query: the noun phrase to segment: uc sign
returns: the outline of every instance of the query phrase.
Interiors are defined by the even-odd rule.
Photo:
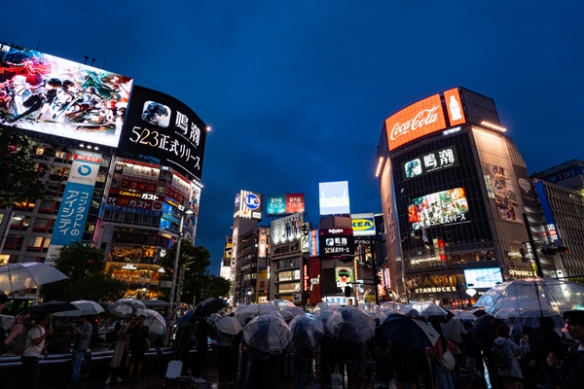
[[[258,196],[252,193],[251,193],[247,195],[245,199],[245,203],[248,208],[253,210],[257,209],[260,205],[260,200]]]

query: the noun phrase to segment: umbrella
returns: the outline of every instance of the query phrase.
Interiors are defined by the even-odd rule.
[[[243,329],[243,336],[246,343],[251,346],[265,353],[283,350],[287,347],[292,337],[291,333],[288,326],[282,318],[272,315],[263,315],[253,318]]]
[[[460,309],[454,309],[450,311],[456,317],[461,320],[470,320],[474,322],[479,318],[470,312]]]
[[[308,313],[304,313],[295,317],[289,324],[289,328],[292,334],[292,342],[295,349],[308,348],[314,348],[320,339],[324,334],[324,326],[322,321],[318,319],[313,315]]]
[[[481,308],[476,308],[470,311],[470,313],[474,314],[477,318],[479,318],[488,313],[483,309],[485,308],[479,307]]]
[[[27,308],[23,310],[23,314],[30,313],[28,314],[50,313],[54,313],[58,312],[67,311],[77,310],[76,306],[68,302],[56,301],[51,301],[41,304],[37,305]]]
[[[375,330],[375,322],[373,318],[359,308],[347,307],[341,307],[334,312],[327,321],[326,326],[335,339],[358,343],[365,342],[374,336]]]
[[[380,324],[384,322],[388,315],[388,314],[382,311],[374,311],[368,313],[372,318]]]
[[[339,304],[326,302],[320,302],[318,303],[317,303],[314,309],[314,312],[328,310],[332,310],[340,306]]]
[[[476,320],[474,325],[472,331],[477,334],[481,332],[493,318],[493,316],[489,314],[485,314]]]
[[[194,310],[190,310],[180,317],[180,318],[176,324],[176,327],[179,327],[184,323],[189,320],[194,313]]]
[[[320,310],[314,313],[314,317],[319,320],[323,322],[324,328],[324,335],[325,335],[329,337],[334,337],[333,335],[326,325],[329,319],[335,311],[328,309],[326,310]]]
[[[418,310],[420,316],[429,318],[433,318],[449,320],[453,315],[441,307],[434,303],[429,301],[423,302],[416,302],[406,305],[405,310],[407,312],[412,309]]]
[[[395,314],[390,314],[381,326],[387,338],[398,343],[410,348],[417,348],[432,347],[439,338],[438,332],[431,327],[428,323],[422,320],[409,318],[405,315]]]
[[[167,334],[166,322],[163,316],[158,312],[154,310],[150,309],[140,309],[136,312],[137,316],[141,315],[145,315],[144,325],[149,327],[149,332],[162,336]]]
[[[140,309],[146,309],[145,305],[142,301],[130,298],[122,298],[109,305],[108,308],[109,312],[117,316],[128,317],[132,315],[137,313]]]
[[[195,309],[194,314],[195,316],[202,317],[206,315],[210,315],[217,312],[222,309],[226,307],[227,301],[214,297],[203,301],[199,303]]]
[[[277,309],[277,312],[281,315],[283,319],[287,322],[291,321],[293,318],[303,314],[304,312],[301,308],[294,306],[291,307],[289,306],[285,307],[283,307],[279,309]]]
[[[55,313],[55,316],[64,317],[75,317],[87,315],[96,315],[104,311],[102,306],[96,302],[88,300],[80,300],[71,302],[71,304],[77,307],[77,310],[66,311],[62,312]]]
[[[235,317],[225,315],[215,320],[215,325],[217,329],[221,332],[225,334],[232,335],[236,335],[241,332],[243,328],[239,322]]]
[[[500,309],[494,316],[498,319],[513,319],[524,327],[530,327],[534,328],[539,327],[539,317],[547,317],[551,318],[554,323],[554,328],[564,328],[565,322],[562,315],[552,311],[528,310],[524,310],[519,313],[519,316],[513,316],[517,313],[515,309]]]
[[[248,318],[253,318],[257,316],[266,315],[273,315],[282,318],[281,314],[271,305],[265,304],[252,304],[248,305],[241,305],[237,307],[233,310],[236,319],[240,322],[243,326]]]
[[[570,310],[576,309],[581,305],[584,298],[584,286],[567,281],[558,279],[540,278],[526,278],[505,283],[494,287],[486,293],[476,302],[475,306],[485,306],[485,311],[495,316],[499,310],[505,309],[505,315],[515,317],[521,317],[521,312],[536,310],[540,311],[540,316],[549,316]]]
[[[276,310],[277,309],[288,307],[296,307],[295,304],[288,300],[280,299],[275,299],[270,301],[269,300],[268,304],[273,306]]]
[[[397,302],[385,301],[387,302],[383,302],[380,306],[380,310],[386,311],[405,312],[405,306],[402,304]]]
[[[12,293],[16,291],[23,290],[30,288],[37,288],[42,285],[70,278],[55,268],[55,267],[38,262],[28,262],[26,263],[14,263],[0,266],[0,290]]]

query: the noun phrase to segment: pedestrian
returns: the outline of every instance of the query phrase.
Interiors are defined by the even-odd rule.
[[[538,363],[545,377],[545,382],[542,389],[554,389],[560,382],[560,376],[558,371],[547,364],[547,359],[550,353],[553,353],[559,360],[563,359],[569,348],[564,344],[559,336],[554,330],[554,324],[553,319],[546,317],[538,317],[539,326],[532,331],[529,337],[529,346],[532,358]]]
[[[389,341],[385,335],[379,324],[376,328],[374,337],[371,342],[372,354],[375,361],[375,376],[377,380],[376,388],[381,389],[385,389],[389,387],[389,382],[392,378],[391,373],[388,368],[389,362]]]
[[[345,340],[350,337],[354,337],[354,335],[357,330],[353,324],[349,321],[351,318],[352,312],[348,310],[341,310],[341,316],[344,321],[339,324],[340,328],[337,335],[336,346],[336,361],[339,368],[339,373],[343,376],[346,369],[347,375],[347,389],[353,389],[355,386],[355,382],[358,365],[362,356],[362,344]]]
[[[311,362],[314,355],[312,349],[309,347],[304,347],[295,350],[293,356],[294,373],[295,381],[295,389],[304,389],[308,382],[308,375]]]
[[[503,385],[498,376],[498,368],[492,365],[490,357],[494,342],[496,338],[496,331],[495,318],[491,316],[484,318],[482,317],[478,320],[488,320],[485,326],[477,335],[489,376],[489,381],[494,389],[504,389]]]
[[[466,322],[465,324],[466,334],[463,341],[464,347],[466,354],[466,359],[465,364],[470,376],[472,386],[482,386],[484,379],[482,371],[478,369],[482,364],[482,357],[480,349],[480,345],[476,333],[473,329],[472,323]]]
[[[251,383],[252,384],[251,380],[252,364],[253,360],[252,355],[252,350],[251,346],[247,343],[243,337],[243,332],[240,332],[236,338],[236,343],[239,339],[241,346],[241,356],[239,359],[239,373],[237,378],[237,382],[236,389],[252,389]],[[244,326],[248,324],[253,318],[246,318]]]
[[[562,389],[574,389],[581,388],[584,382],[584,311],[576,311],[568,311],[563,314],[567,330],[572,339],[576,340],[578,343],[571,346],[564,358],[560,359],[552,352],[548,356],[547,361],[548,365],[556,369],[560,373],[562,380]]]
[[[503,380],[504,388],[515,389],[523,389],[523,377],[521,367],[518,360],[527,353],[528,349],[521,344],[521,346],[519,346],[509,338],[509,328],[505,325],[498,326],[496,331],[497,337],[494,343],[494,347],[500,348],[502,355],[510,361],[509,365],[505,367],[499,367],[498,374]]]
[[[13,323],[8,330],[9,331],[5,330],[4,326],[0,325],[0,355],[1,355],[7,352],[11,343],[19,336],[24,332],[23,321],[27,319],[30,316],[28,315],[20,315],[15,318]],[[7,295],[1,292],[0,293],[0,314],[4,308],[5,304],[7,300]]]
[[[233,383],[235,378],[232,370],[234,354],[233,349],[233,344],[234,336],[229,334],[224,333],[217,329],[217,336],[216,340],[218,345],[218,376],[220,385],[224,385]]]
[[[118,336],[112,357],[110,362],[108,378],[106,379],[105,384],[108,385],[111,381],[112,375],[116,375],[116,382],[122,382],[121,375],[122,363],[125,359],[125,356],[127,352],[128,345],[127,340],[129,339],[127,335],[128,326],[131,322],[135,323],[137,319],[136,315],[132,315],[127,322],[117,323],[121,325],[119,325]]]
[[[23,353],[21,357],[22,368],[22,372],[25,382],[24,389],[36,389],[38,384],[38,380],[40,373],[40,368],[39,359],[41,354],[47,357],[48,353],[45,347],[45,340],[48,335],[52,333],[52,327],[47,325],[49,324],[49,316],[43,313],[36,316],[35,321],[36,324],[28,331],[26,339]]]
[[[196,325],[195,334],[197,342],[196,349],[195,359],[194,364],[192,369],[193,375],[192,381],[196,384],[206,383],[206,380],[201,377],[202,370],[204,366],[206,357],[208,350],[208,341],[207,339],[211,330],[211,325],[207,322],[208,316],[206,313],[198,322]]]
[[[446,366],[443,361],[446,361],[448,351],[451,355],[450,356],[454,362],[454,357],[456,354],[456,348],[454,344],[443,335],[440,323],[433,323],[433,327],[439,334],[439,338],[435,345],[426,349],[427,355],[431,362],[434,373],[434,379],[438,382],[441,389],[454,389],[454,384],[452,374],[454,367]]]
[[[92,326],[88,321],[89,316],[85,315],[79,317],[79,325],[71,324],[71,329],[75,335],[74,345],[72,351],[72,358],[73,370],[68,388],[74,388],[77,386],[81,371],[81,367],[84,360],[87,349],[89,348],[89,344],[91,340],[92,330],[93,330]]]
[[[175,350],[175,360],[180,360],[183,364],[181,373],[182,379],[190,379],[191,370],[189,369],[190,365],[190,351],[193,346],[194,341],[193,340],[194,327],[196,320],[195,316],[192,314],[186,322],[182,323],[177,331],[173,347]]]
[[[150,345],[149,338],[149,327],[144,325],[145,317],[144,315],[140,315],[135,323],[130,322],[127,331],[127,335],[130,335],[129,344],[130,357],[129,372],[129,379],[132,381],[138,381],[140,377],[144,355]],[[134,371],[135,370],[136,374],[134,377]]]

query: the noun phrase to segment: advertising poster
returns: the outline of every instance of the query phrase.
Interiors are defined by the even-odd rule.
[[[119,148],[125,151],[148,155],[160,159],[161,164],[169,166],[184,175],[201,179],[207,126],[188,106],[177,99],[157,91],[137,86],[134,86],[125,124],[120,139]]]
[[[286,213],[301,213],[305,211],[305,207],[304,194],[302,193],[297,193],[293,194],[286,194]]]
[[[438,192],[413,199],[408,209],[408,216],[413,230],[417,230],[434,226],[440,225],[460,223],[469,221],[469,210],[464,188],[456,188],[445,191]]]
[[[319,230],[319,239],[320,255],[321,259],[325,259],[348,258],[354,256],[355,246],[353,232],[351,228],[339,228],[335,229],[323,229]]]
[[[266,214],[269,216],[286,214],[286,195],[266,195]]]
[[[320,215],[329,215],[350,214],[350,204],[348,182],[346,181],[339,182],[333,182],[319,183],[319,199]]]
[[[492,186],[495,198],[495,204],[499,217],[503,220],[521,223],[521,212],[518,212],[519,204],[517,200],[517,194],[508,176],[507,177],[505,168],[492,164],[491,175]]]
[[[405,176],[408,179],[420,176],[437,171],[453,167],[458,166],[458,159],[455,147],[452,146],[447,148],[432,152],[415,158],[407,162],[403,165]]]
[[[490,288],[494,287],[498,283],[502,283],[503,279],[501,269],[497,267],[490,268],[468,269],[464,270],[465,279],[467,286],[472,284],[472,288]]]
[[[382,174],[380,179],[381,199],[382,210],[384,215],[384,224],[386,236],[386,240],[388,244],[392,244],[395,241],[396,233],[394,217],[394,206],[392,189],[391,170],[391,163],[389,159],[387,159],[383,168]]]
[[[271,239],[273,244],[277,244],[300,240],[303,233],[302,231],[303,221],[303,214],[296,214],[289,216],[274,220],[271,224]]]
[[[194,213],[190,214],[185,214],[185,238],[192,240],[192,243],[195,244],[196,231],[198,219],[199,208],[201,193],[201,188],[195,184],[191,184],[188,204],[188,208]]]
[[[0,124],[43,133],[109,146],[116,147],[121,134],[132,85],[132,79],[121,75],[35,51],[0,43]]]

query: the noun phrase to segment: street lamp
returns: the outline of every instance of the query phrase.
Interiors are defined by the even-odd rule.
[[[168,319],[170,321],[172,313],[174,309],[174,303],[177,280],[178,267],[180,255],[180,250],[182,238],[185,215],[189,215],[195,213],[189,209],[182,214],[180,222],[179,231],[177,242],[174,265],[173,269],[172,278],[172,284],[170,294],[169,304]]]

